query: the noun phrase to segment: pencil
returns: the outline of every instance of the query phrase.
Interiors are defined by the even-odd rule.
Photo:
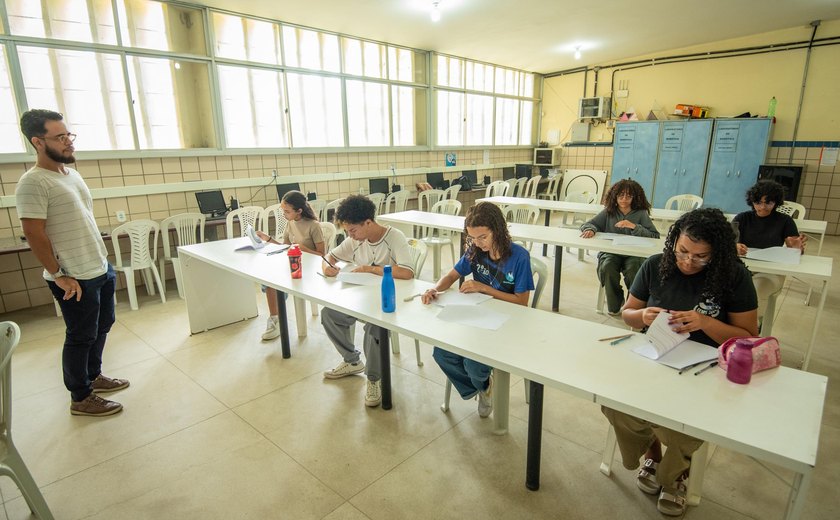
[[[601,338],[597,341],[609,341],[618,339],[622,339],[627,337],[632,336],[632,332],[631,334],[626,334],[617,336],[602,338]]]
[[[709,369],[718,365],[718,361],[714,361],[707,366],[702,369],[695,372],[694,375],[696,376]]]
[[[613,346],[619,343],[628,339],[633,336],[633,334],[629,334],[625,336],[618,339],[614,340],[610,342],[610,345]]]

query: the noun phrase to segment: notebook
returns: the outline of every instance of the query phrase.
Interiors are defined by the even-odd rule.
[[[680,369],[702,362],[717,359],[718,355],[717,348],[693,341],[688,339],[690,333],[678,333],[672,330],[668,322],[670,314],[666,312],[660,312],[643,337],[644,341],[639,345],[632,349],[636,353],[670,367]]]

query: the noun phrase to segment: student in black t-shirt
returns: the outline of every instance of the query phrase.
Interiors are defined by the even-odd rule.
[[[756,294],[749,273],[737,255],[734,232],[721,211],[712,207],[692,211],[681,216],[670,229],[662,254],[654,255],[643,264],[632,285],[628,299],[622,310],[622,319],[635,329],[649,326],[660,312],[670,312],[669,321],[676,332],[690,332],[692,340],[715,346],[732,337],[757,335]],[[701,446],[703,441],[602,406],[602,411],[614,427],[625,468],[632,469],[638,468],[640,455],[644,454],[645,462],[637,477],[637,485],[644,493],[659,494],[657,509],[665,515],[680,516],[685,512],[685,486],[683,482],[690,467],[692,454]],[[661,443],[668,447],[663,456]],[[651,381],[651,391],[655,391],[656,385]]]

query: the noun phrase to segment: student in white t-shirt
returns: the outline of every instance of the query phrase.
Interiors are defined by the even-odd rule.
[[[410,248],[403,233],[389,226],[381,226],[374,221],[376,205],[364,196],[353,195],[344,199],[337,209],[335,216],[336,221],[343,226],[348,238],[329,252],[326,258],[332,264],[341,261],[355,265],[354,272],[366,272],[382,276],[385,265],[392,265],[392,274],[395,279],[411,279],[414,275]],[[379,343],[380,327],[366,323],[363,345],[368,367],[363,363],[350,335],[350,327],[358,320],[351,316],[326,308],[322,312],[322,323],[328,336],[344,360],[333,369],[324,373],[325,378],[334,379],[365,372],[368,378],[365,399],[365,406],[378,406],[381,401],[381,358]],[[324,274],[331,277],[337,276],[340,270],[324,262],[322,266]]]
[[[107,260],[107,252],[94,218],[91,194],[79,173],[65,165],[75,163],[73,143],[77,136],[69,132],[61,114],[53,111],[36,109],[25,112],[20,121],[21,131],[37,153],[36,164],[20,178],[15,193],[17,210],[23,231],[34,255],[45,268],[43,276],[61,309],[66,326],[66,332],[62,355],[64,382],[71,395],[71,415],[106,416],[121,412],[122,404],[101,398],[96,394],[117,391],[129,386],[128,380],[109,378],[101,373],[102,356],[108,332],[115,320],[114,304],[115,272]]]

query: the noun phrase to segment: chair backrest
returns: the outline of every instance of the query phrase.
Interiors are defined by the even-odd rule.
[[[580,192],[572,192],[568,194],[565,198],[565,202],[573,202],[589,204],[594,204],[597,199],[597,194],[591,192],[585,191]]]
[[[505,218],[508,222],[524,224],[536,224],[540,213],[540,210],[535,206],[527,204],[513,204],[507,206],[504,211]]]
[[[530,307],[536,308],[540,297],[546,284],[548,276],[548,270],[546,264],[538,258],[531,257],[530,260],[532,275],[536,277],[535,286],[532,297]]]
[[[261,231],[279,240],[282,236],[285,230],[287,224],[287,220],[285,217],[280,203],[279,203],[266,207],[262,212],[260,217]],[[272,215],[274,216],[275,229],[273,233],[270,228],[270,219]]]
[[[335,238],[337,233],[336,228],[334,224],[329,222],[320,222],[321,227],[325,245],[325,253],[328,253],[335,245]]]
[[[132,269],[140,269],[151,267],[157,259],[157,244],[160,227],[156,221],[145,219],[126,222],[112,230],[112,242],[114,250],[116,267],[123,268],[123,262],[119,240],[120,235],[128,235],[130,242],[130,261]],[[150,246],[150,234],[152,237]]]
[[[238,218],[240,225],[240,232],[239,237],[246,236],[246,229],[249,224],[255,229],[259,229],[259,221],[264,208],[257,206],[245,206],[229,212],[226,217],[226,234],[227,238],[234,238],[233,225],[234,218]]]
[[[775,210],[788,215],[795,219],[805,219],[806,212],[806,208],[802,204],[794,202],[789,201],[785,201],[782,205],[777,207]]]
[[[11,406],[12,402],[11,393],[12,389],[11,382],[11,361],[12,355],[18,345],[20,337],[20,330],[17,324],[11,321],[5,321],[0,324],[0,422],[0,429],[7,437],[11,429]]]
[[[205,224],[206,218],[204,214],[198,213],[182,213],[165,218],[161,223],[161,230],[164,258],[168,260],[177,255],[172,255],[169,236],[169,231],[170,227],[174,228],[176,232],[176,242],[175,247],[195,244],[204,242],[205,234]]]
[[[516,196],[520,197],[524,197],[526,183],[531,179],[522,177],[517,179],[516,188]]]
[[[400,191],[389,194],[384,203],[383,212],[384,213],[398,212],[405,211],[407,202],[409,195],[409,191],[405,190]]]
[[[553,177],[550,177],[548,185],[543,195],[547,196],[552,200],[558,200],[558,192],[563,178],[563,174],[558,174]]]
[[[485,197],[501,196],[505,196],[509,188],[508,182],[503,181],[494,181],[487,185],[485,192]]]
[[[381,193],[372,193],[365,196],[373,202],[376,208],[376,215],[380,214],[385,197],[385,194]]]
[[[330,211],[335,211],[338,207],[344,200],[344,198],[340,198],[332,201],[326,204],[323,208],[321,212],[319,220],[322,222],[331,222],[335,219],[333,214],[333,218],[328,218]]]
[[[535,176],[527,180],[524,191],[521,196],[528,198],[536,198],[538,186],[542,178],[541,176]]]
[[[506,195],[511,197],[515,197],[517,193],[517,189],[519,184],[519,179],[513,178],[515,179],[509,179],[504,181],[508,186]]]
[[[457,215],[461,212],[462,204],[459,200],[453,200],[443,200],[439,201],[432,206],[431,211],[433,213],[443,214],[450,215]]]
[[[320,217],[326,204],[326,201],[322,199],[311,200],[307,201],[309,205],[316,217],[320,219]]]
[[[412,266],[415,278],[419,278],[427,256],[428,248],[425,242],[422,241],[415,238],[410,238],[407,240],[412,257]]]
[[[457,195],[462,187],[460,184],[453,184],[444,191],[443,199],[448,199],[453,200],[457,199]]]
[[[443,190],[434,189],[418,192],[418,210],[427,212],[432,211],[433,206],[437,203],[442,200],[444,194]]]
[[[665,209],[674,209],[685,212],[691,211],[700,207],[703,202],[703,198],[692,194],[681,194],[670,197],[665,204]]]

